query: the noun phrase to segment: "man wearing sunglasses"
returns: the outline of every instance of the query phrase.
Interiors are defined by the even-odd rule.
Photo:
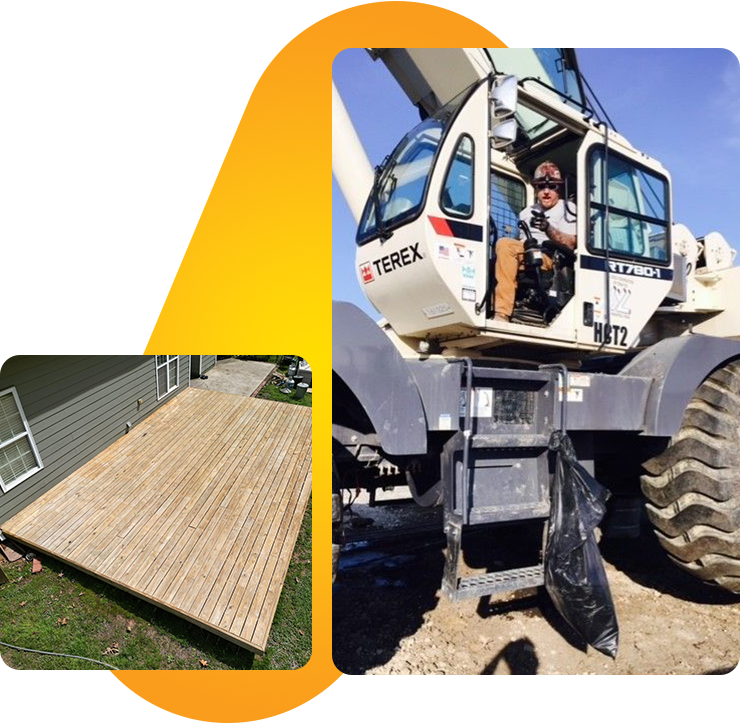
[[[520,215],[520,220],[528,224],[533,237],[540,245],[547,239],[564,245],[573,250],[576,248],[576,229],[575,206],[562,200],[564,184],[560,170],[552,161],[544,161],[535,170],[533,182],[536,192],[537,203],[524,209]],[[517,273],[523,266],[524,252],[523,241],[509,238],[501,238],[496,245],[496,261],[495,268],[496,282],[494,306],[495,320],[509,322],[513,311],[517,284]],[[552,258],[544,252],[542,270],[547,271],[552,270]]]

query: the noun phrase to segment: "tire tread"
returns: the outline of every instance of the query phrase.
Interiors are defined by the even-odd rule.
[[[643,464],[645,473],[641,478],[641,487],[648,501],[647,511],[660,543],[677,565],[697,578],[718,585],[731,592],[740,593],[740,433],[740,363],[733,362],[713,372],[696,391],[685,412],[681,427],[664,452]]]

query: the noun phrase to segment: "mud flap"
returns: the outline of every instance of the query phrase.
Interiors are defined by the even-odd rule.
[[[557,431],[552,434],[549,447],[556,455],[556,465],[551,494],[551,509],[545,559],[545,586],[556,608],[566,621],[591,647],[615,659],[617,653],[619,632],[616,614],[603,564],[594,533],[605,513],[609,491],[602,486],[578,463],[571,440],[566,434]]]

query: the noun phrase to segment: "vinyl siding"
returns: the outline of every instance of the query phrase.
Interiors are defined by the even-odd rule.
[[[179,361],[178,388],[158,401],[154,356],[59,356],[15,357],[8,360],[0,371],[0,391],[15,386],[44,467],[6,493],[0,492],[0,525],[126,433],[126,422],[135,425],[189,385],[189,355],[183,355]],[[137,400],[142,398],[143,404],[139,406]]]
[[[190,373],[191,379],[198,378],[201,374],[205,374],[208,370],[215,366],[217,358],[217,355],[191,355],[191,369]]]

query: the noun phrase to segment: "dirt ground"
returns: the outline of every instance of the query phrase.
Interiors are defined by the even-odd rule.
[[[601,548],[620,626],[620,649],[615,661],[585,646],[558,614],[543,589],[516,592],[493,600],[477,599],[452,604],[439,590],[443,570],[445,542],[440,533],[431,532],[439,514],[412,507],[379,509],[356,505],[354,509],[363,517],[374,517],[378,524],[366,529],[372,536],[396,526],[428,524],[417,537],[349,543],[340,562],[340,575],[333,592],[333,648],[335,665],[347,674],[722,674],[732,670],[740,659],[740,598],[699,582],[672,565],[648,528],[638,539],[603,540]],[[510,529],[468,543],[464,558],[471,572],[502,561],[506,551],[521,551],[532,542]],[[366,537],[362,528],[352,530],[356,538]]]

